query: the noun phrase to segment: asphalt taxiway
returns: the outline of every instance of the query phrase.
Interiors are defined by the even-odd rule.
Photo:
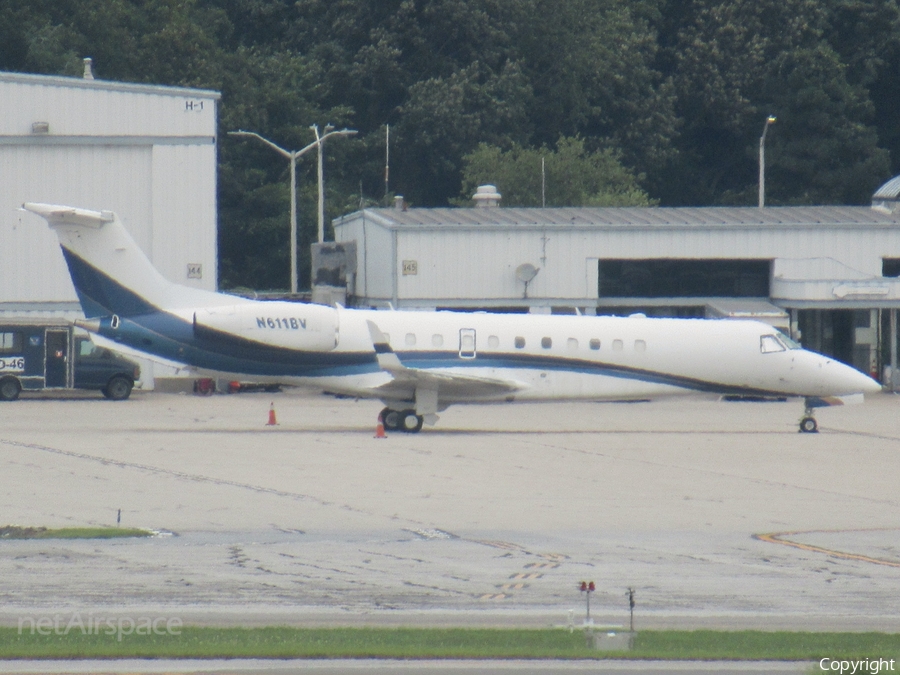
[[[900,489],[900,397],[883,393],[858,406],[820,410],[818,434],[797,434],[801,402],[742,403],[682,399],[648,403],[565,403],[451,408],[433,429],[373,439],[379,402],[336,399],[299,392],[201,397],[137,392],[131,400],[118,403],[91,397],[26,399],[0,405],[0,519],[6,524],[58,527],[117,524],[159,530],[161,537],[104,541],[1,541],[0,546],[0,624],[14,626],[41,617],[176,617],[185,623],[224,625],[403,625],[562,626],[581,623],[586,608],[577,583],[595,581],[590,613],[598,625],[628,624],[626,588],[636,589],[636,628],[746,628],[814,630],[900,630]],[[267,426],[269,403],[274,403],[278,426]]]

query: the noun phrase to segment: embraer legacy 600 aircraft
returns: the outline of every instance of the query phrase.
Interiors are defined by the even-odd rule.
[[[86,318],[81,326],[132,349],[194,367],[199,373],[258,382],[313,387],[334,393],[382,400],[387,407],[381,412],[385,428],[416,433],[451,404],[563,400],[626,400],[702,392],[717,394],[804,397],[807,405],[800,430],[816,431],[812,409],[881,390],[877,382],[847,365],[803,349],[767,324],[742,320],[720,320],[360,310],[280,301],[258,301],[176,285],[162,278],[113,213],[27,202],[24,208],[43,217],[57,234]]]

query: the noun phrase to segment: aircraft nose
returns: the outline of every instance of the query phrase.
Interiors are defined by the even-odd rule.
[[[833,372],[836,386],[847,389],[844,391],[835,393],[851,394],[855,393],[872,394],[877,393],[882,391],[882,385],[872,378],[858,370],[848,365],[834,361],[829,361],[828,366]]]

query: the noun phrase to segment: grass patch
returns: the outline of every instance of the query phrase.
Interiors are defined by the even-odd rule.
[[[825,657],[847,659],[884,658],[891,659],[900,657],[900,634],[874,633],[828,633],[810,632],[716,631],[704,630],[700,631],[648,631],[639,633],[635,642],[635,656],[639,653],[646,658],[659,653],[668,659],[730,660],[734,659],[763,660],[817,661]]]
[[[719,660],[766,660],[817,661],[825,657],[833,659],[897,658],[900,653],[900,635],[877,633],[803,633],[748,631],[640,631],[633,651],[617,653],[599,652],[587,647],[584,632],[559,629],[526,630],[478,629],[345,628],[314,629],[285,627],[241,628],[175,627],[172,634],[165,633],[165,621],[157,623],[160,634],[153,634],[149,624],[135,616],[136,625],[125,622],[120,636],[118,619],[89,619],[97,624],[90,635],[77,624],[64,631],[72,616],[60,617],[58,628],[51,628],[46,617],[42,629],[33,619],[20,620],[21,628],[0,628],[0,658],[93,658],[118,657],[169,658],[459,658],[590,659],[605,658]],[[88,627],[88,616],[80,618],[82,626]]]
[[[127,537],[143,537],[150,536],[154,533],[147,530],[131,528],[96,527],[92,528],[66,528],[50,529],[43,527],[24,527],[7,525],[0,527],[0,539],[22,540],[29,539],[105,539]]]

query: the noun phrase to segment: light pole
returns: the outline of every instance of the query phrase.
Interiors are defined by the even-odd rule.
[[[297,217],[297,196],[296,165],[297,159],[313,148],[321,145],[329,136],[338,134],[342,135],[355,134],[356,130],[344,130],[327,133],[320,137],[316,131],[317,140],[297,151],[288,151],[255,132],[242,130],[229,131],[227,135],[242,137],[254,137],[273,149],[290,161],[290,180],[291,186],[290,195],[290,222],[291,226],[290,255],[291,270],[290,275],[290,289],[292,294],[297,294],[297,234],[298,230]],[[323,194],[321,163],[321,151],[320,153],[319,188],[320,195]],[[320,225],[319,241],[322,242],[322,226]],[[320,209],[322,202],[320,196]]]
[[[769,126],[776,122],[776,116],[770,115],[766,119],[761,137],[759,143],[759,175],[758,198],[758,204],[759,208],[763,208],[765,203],[765,140]]]
[[[355,135],[357,130],[344,129],[336,131],[332,131],[333,127],[328,123],[323,129],[324,134],[320,137],[318,125],[314,124],[309,127],[314,131],[318,148],[318,163],[317,167],[318,187],[318,243],[324,242],[324,189],[323,166],[323,152],[324,140],[331,136],[338,136]]]

